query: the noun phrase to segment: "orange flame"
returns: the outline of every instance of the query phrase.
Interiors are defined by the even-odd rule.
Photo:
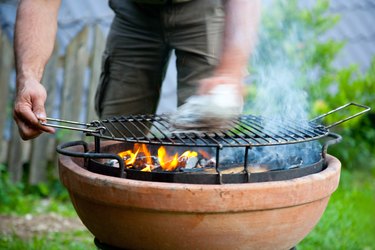
[[[141,144],[135,143],[133,150],[129,150],[118,153],[119,157],[123,158],[127,168],[131,168],[135,167],[137,168],[142,166],[141,171],[150,172],[154,169],[159,167],[156,161],[154,163],[151,153],[148,148],[146,144]],[[185,167],[186,163],[189,158],[195,157],[199,156],[197,152],[188,150],[180,155],[177,152],[174,156],[168,155],[165,147],[161,146],[158,150],[157,154],[159,166],[165,171],[172,171],[179,167]],[[210,156],[205,152],[200,149],[199,153],[205,156]]]
[[[133,154],[132,150],[128,150],[123,152],[121,152],[118,154],[123,160],[124,158],[125,165],[131,167],[134,163],[138,154],[139,150],[139,149],[134,153]]]
[[[146,162],[148,165],[152,165],[153,164],[150,151],[148,150],[146,145],[144,144],[142,144],[142,148],[141,152],[143,152],[145,156]]]
[[[186,151],[182,154],[181,155],[178,159],[180,160],[178,161],[185,161],[190,158],[195,157],[199,156],[198,155],[198,153],[197,152],[188,150],[189,151]]]
[[[172,157],[167,154],[165,147],[161,146],[158,150],[158,157],[160,165],[161,166],[163,170],[169,171],[173,171],[177,167],[178,163],[178,155],[177,153]]]

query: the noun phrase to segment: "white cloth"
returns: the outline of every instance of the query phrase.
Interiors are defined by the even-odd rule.
[[[175,113],[171,115],[171,122],[176,129],[205,129],[210,130],[221,129],[225,129],[231,126],[233,120],[239,117],[243,109],[243,99],[241,94],[237,90],[236,86],[229,84],[222,84],[213,88],[208,94],[191,96],[184,104],[179,107]]]

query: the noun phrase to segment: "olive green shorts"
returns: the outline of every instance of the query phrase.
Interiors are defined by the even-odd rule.
[[[182,104],[188,97],[195,93],[198,81],[210,75],[218,63],[223,39],[225,14],[224,9],[224,4],[222,0],[192,0],[187,2],[171,4],[144,4],[121,0],[110,0],[110,7],[114,10],[115,14],[107,40],[106,49],[103,55],[101,76],[95,99],[95,107],[100,119],[119,115],[142,114],[151,114],[155,113],[159,100],[162,85],[171,52],[174,48],[176,56],[178,105]]]

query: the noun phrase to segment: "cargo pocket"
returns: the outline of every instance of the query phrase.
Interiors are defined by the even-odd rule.
[[[109,81],[110,59],[109,53],[106,50],[103,54],[102,58],[101,71],[99,82],[95,95],[95,110],[99,118],[100,117],[101,117],[103,106],[102,102],[105,95],[106,89]]]

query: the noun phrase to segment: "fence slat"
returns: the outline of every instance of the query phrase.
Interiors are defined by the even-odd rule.
[[[6,111],[9,107],[8,102],[11,98],[11,94],[9,92],[9,87],[10,76],[13,69],[13,64],[14,60],[12,47],[7,37],[3,33],[1,36],[1,56],[0,75],[2,88],[0,101],[1,107],[5,107],[5,109],[2,113],[1,118],[1,131],[4,132],[4,122],[6,121],[7,115],[9,115]],[[23,171],[22,167],[23,161],[23,143],[18,133],[18,129],[13,120],[12,122],[12,129],[11,133],[12,135],[7,152],[8,159],[7,160],[8,169],[10,177],[13,182],[20,182],[22,179]]]
[[[29,183],[33,185],[46,181],[46,177],[48,161],[50,159],[49,152],[50,147],[55,147],[54,138],[47,134],[42,134],[37,138],[33,140],[32,144],[31,155],[30,168]],[[47,99],[45,105],[47,116],[51,116],[54,107],[54,103],[56,99],[56,94],[57,78],[58,56],[58,46],[56,43],[54,50],[50,59],[45,69],[43,77],[42,82],[48,94]]]
[[[102,54],[104,50],[105,46],[105,37],[98,24],[94,28],[94,43],[92,51],[92,55],[90,65],[91,71],[90,82],[88,90],[87,111],[87,121],[92,121],[98,118],[95,112],[94,106],[94,99],[96,90],[98,85],[101,72],[101,62]]]
[[[13,57],[13,51],[10,42],[5,33],[2,32],[0,28],[0,90],[1,88],[0,95],[0,139],[1,137],[0,144],[0,162],[5,162],[7,154],[7,142],[3,139],[4,137],[5,124],[8,116],[9,116],[8,109],[9,105],[10,97],[9,83],[14,62]]]
[[[23,167],[22,169],[23,161],[24,146],[23,145],[24,143],[19,135],[17,126],[16,126],[15,122],[12,122],[12,132],[11,130],[12,135],[9,146],[8,159],[8,169],[10,176],[10,177],[13,182],[19,182],[22,180],[23,172]]]
[[[86,25],[79,34],[74,39],[70,44],[67,49],[64,65],[64,78],[63,97],[61,107],[62,107],[61,116],[62,119],[77,121],[79,120],[82,109],[83,91],[83,85],[88,64],[88,47],[87,42],[88,32],[88,28]],[[64,133],[63,140],[75,140],[82,137],[82,134],[70,131],[60,131]]]

